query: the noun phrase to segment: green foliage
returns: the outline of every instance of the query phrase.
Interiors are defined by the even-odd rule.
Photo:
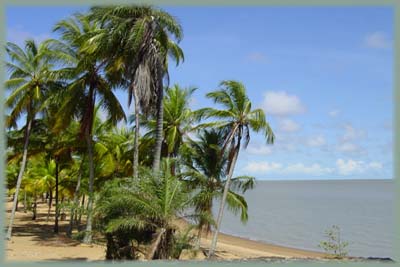
[[[211,230],[211,226],[215,224],[212,214],[213,203],[215,199],[221,199],[226,181],[226,171],[228,163],[228,157],[227,153],[222,151],[225,134],[223,130],[209,129],[211,130],[202,130],[197,137],[197,141],[188,141],[186,146],[182,150],[184,170],[181,175],[184,179],[186,185],[193,193],[191,201],[195,208],[196,213],[193,218],[198,222],[199,229]],[[240,217],[242,222],[246,222],[248,218],[248,208],[245,199],[236,192],[242,193],[252,188],[255,182],[254,177],[241,176],[232,178],[230,189],[227,197],[228,208],[236,214],[240,211]]]
[[[319,245],[319,247],[323,249],[334,257],[337,258],[342,258],[348,255],[348,251],[346,249],[349,244],[347,241],[345,241],[341,240],[341,234],[339,226],[335,225],[334,224],[331,228],[325,231],[325,236],[327,240],[325,241],[321,241]]]
[[[186,137],[187,140],[187,135],[195,129],[193,124],[195,120],[194,114],[189,106],[191,97],[195,90],[195,88],[182,88],[177,84],[172,87],[167,89],[163,105],[164,110],[163,125],[163,156],[177,156],[180,148],[184,143]],[[145,134],[144,138],[155,138],[156,134],[156,128],[157,124],[155,117],[148,120],[142,120],[142,125],[150,131]]]
[[[103,189],[100,193],[96,206],[95,213],[96,229],[106,235],[109,243],[109,249],[117,251],[123,247],[128,246],[134,241],[138,244],[150,244],[153,240],[153,235],[157,233],[160,229],[165,229],[165,233],[162,237],[161,243],[157,249],[155,257],[167,259],[173,257],[174,252],[175,227],[172,222],[177,218],[177,214],[185,209],[189,203],[189,194],[184,188],[182,182],[175,176],[171,175],[170,170],[170,160],[164,160],[162,166],[162,172],[158,175],[154,175],[149,169],[141,169],[138,179],[126,178],[115,179],[106,183]],[[109,250],[108,255],[113,259],[119,257],[117,252],[111,253]],[[129,257],[135,257],[133,254]]]
[[[77,232],[73,234],[72,234],[71,238],[72,236],[72,239],[80,241],[84,241],[83,240],[85,236],[85,231],[79,231],[81,232]]]
[[[55,91],[62,89],[63,83],[53,75],[54,71],[54,66],[52,63],[52,57],[48,50],[47,46],[43,43],[38,45],[34,40],[26,40],[24,49],[13,43],[8,42],[6,46],[6,51],[11,61],[6,62],[6,67],[9,73],[9,78],[5,83],[5,87],[10,93],[6,101],[6,107],[11,109],[10,113],[7,117],[6,123],[7,127],[16,127],[17,120],[25,113],[27,116],[27,120],[34,120],[35,115],[43,109],[42,103]]]
[[[192,245],[195,239],[195,238],[191,233],[191,232],[194,227],[195,226],[190,226],[192,227],[188,227],[185,231],[177,233],[174,237],[175,238],[174,245],[171,255],[172,259],[179,259],[180,256],[183,250],[188,250],[193,249],[193,245]]]

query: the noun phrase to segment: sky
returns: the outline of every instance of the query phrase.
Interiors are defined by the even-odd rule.
[[[184,30],[184,38],[180,44],[185,54],[185,62],[177,67],[170,67],[171,84],[177,83],[183,87],[196,87],[191,103],[193,109],[215,105],[205,97],[206,93],[218,89],[221,80],[237,80],[245,85],[253,107],[263,109],[276,136],[275,145],[266,145],[261,134],[252,133],[249,147],[241,150],[234,175],[251,175],[258,179],[274,180],[361,179],[393,179],[393,71],[394,10],[389,7],[180,7],[163,6],[163,8],[177,18]],[[74,13],[85,11],[87,7],[36,7],[8,6],[6,10],[7,40],[22,45],[25,38],[33,38],[38,41],[57,36],[51,32],[54,23]],[[117,95],[127,112],[127,95],[119,90]]]

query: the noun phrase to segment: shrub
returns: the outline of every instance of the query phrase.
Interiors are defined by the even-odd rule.
[[[337,258],[342,258],[347,256],[349,251],[345,250],[349,243],[341,240],[341,235],[339,226],[335,225],[334,224],[331,228],[325,231],[325,236],[328,240],[320,242],[319,247],[323,249],[334,257]]]

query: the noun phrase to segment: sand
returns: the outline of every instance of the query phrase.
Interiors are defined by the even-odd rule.
[[[65,234],[68,221],[60,221],[59,226],[59,235],[53,233],[54,221],[54,211],[53,209],[49,221],[46,221],[47,215],[47,204],[41,202],[38,206],[38,213],[35,221],[31,220],[32,212],[23,213],[22,204],[20,208],[16,213],[12,239],[5,242],[6,248],[5,256],[7,261],[70,261],[74,260],[85,261],[95,261],[104,260],[105,254],[105,246],[96,244],[90,245],[83,244],[67,237]],[[268,244],[228,235],[220,233],[216,254],[218,258],[227,259],[243,259],[267,257],[304,258],[320,258],[325,255],[322,253]],[[213,236],[210,234],[201,240],[201,248],[209,248]],[[7,203],[7,219],[4,223],[7,225],[12,204],[9,200]]]

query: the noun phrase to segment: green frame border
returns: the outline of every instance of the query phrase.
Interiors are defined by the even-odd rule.
[[[392,7],[395,13],[394,20],[394,64],[393,72],[394,86],[393,90],[394,112],[393,121],[394,129],[393,170],[396,195],[395,216],[395,227],[393,234],[395,256],[395,260],[400,261],[400,226],[400,214],[399,210],[400,198],[400,141],[396,138],[396,134],[400,129],[400,105],[395,105],[400,102],[400,81],[396,74],[400,72],[400,1],[396,0],[233,0],[229,1],[223,0],[196,0],[192,1],[188,0],[144,0],[140,1],[136,0],[80,0],[59,1],[49,0],[38,0],[34,1],[24,0],[4,0],[1,4],[0,15],[0,19],[3,23],[0,24],[0,40],[1,44],[5,44],[5,6],[61,6],[107,4],[147,3],[157,5],[201,6],[252,6],[256,5],[269,6],[284,6],[288,7],[293,6],[299,7],[304,6],[316,6],[320,7],[327,6],[346,6],[350,7],[375,6],[383,6]],[[195,262],[177,262],[154,261],[150,262],[133,262],[113,263],[114,264],[124,266],[174,266],[178,265],[185,266],[295,266],[343,266],[343,263],[335,262],[318,263],[312,262],[268,263],[246,262],[241,263],[235,262],[207,262],[203,261]],[[0,232],[0,266],[68,266],[71,264],[85,266],[104,266],[112,263],[104,262],[39,262],[35,263],[25,262],[8,262],[4,260],[5,252],[5,231]],[[3,86],[1,87],[0,94],[0,112],[2,112],[3,116],[0,116],[0,125],[4,125],[4,94]],[[370,263],[356,262],[346,262],[344,266],[375,266],[383,264],[391,264],[374,262]],[[3,126],[0,133],[0,151],[5,151],[6,143],[4,136],[5,130]],[[5,157],[4,153],[0,153],[0,176],[4,178]],[[4,65],[0,63],[0,83],[3,84],[5,78]],[[4,230],[6,225],[4,216],[0,216],[0,228]],[[5,187],[0,185],[0,192],[3,197],[5,194]],[[1,215],[5,213],[5,206],[3,202],[0,208]],[[3,60],[5,50],[1,48],[0,56]]]

